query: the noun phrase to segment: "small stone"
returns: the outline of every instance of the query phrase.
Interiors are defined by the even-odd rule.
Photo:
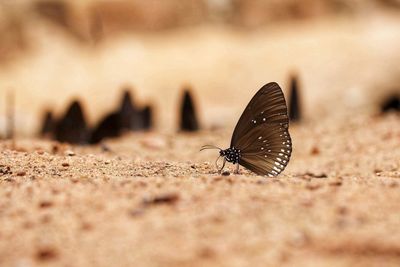
[[[222,176],[218,176],[214,178],[213,181],[221,181],[222,180]],[[204,181],[205,181],[205,180],[204,179]]]
[[[37,260],[42,261],[47,261],[55,259],[58,255],[57,251],[54,249],[49,247],[47,248],[43,248],[39,249],[36,253],[36,256]]]
[[[306,172],[303,176],[305,178],[326,178],[328,177],[327,174],[323,173],[315,174],[310,172]]]
[[[143,204],[147,205],[158,204],[175,204],[180,198],[179,194],[175,193],[164,193],[166,194],[162,194],[149,198],[147,198],[143,199]]]
[[[316,190],[320,188],[321,188],[321,184],[308,184],[307,183],[306,188],[312,191]]]
[[[93,225],[88,222],[83,222],[81,225],[81,230],[85,231],[89,231],[93,229]]]
[[[222,175],[225,176],[229,176],[230,174],[230,172],[229,171],[226,171],[222,172]]]
[[[26,172],[25,171],[21,171],[17,173],[17,176],[25,176],[26,174]]]
[[[54,144],[52,147],[52,152],[53,154],[57,154],[59,152],[60,148],[58,144]]]
[[[47,224],[51,222],[52,220],[52,218],[50,214],[47,214],[43,215],[40,219],[40,220],[43,224]]]
[[[61,164],[63,165],[61,166],[65,167],[69,167],[70,165],[70,164],[65,162]]]
[[[50,201],[43,201],[39,203],[39,207],[42,208],[49,208],[53,206],[53,203]]]
[[[314,206],[314,203],[312,199],[310,198],[303,198],[302,200],[301,198],[299,202],[300,204],[301,205],[308,208]]]
[[[100,147],[103,153],[104,152],[111,152],[111,151],[110,147],[106,144],[105,143],[101,143],[100,146]]]
[[[204,258],[209,259],[214,258],[216,255],[217,254],[215,250],[210,247],[204,247],[202,248],[198,251],[198,255],[200,258]]]
[[[319,155],[320,153],[320,151],[318,147],[315,146],[311,149],[310,154],[316,156],[314,155]]]
[[[342,185],[342,181],[340,180],[334,180],[336,181],[332,181],[328,184],[331,186],[341,186]]]
[[[66,152],[65,150],[65,155],[70,156],[75,156],[76,155],[75,152],[74,152],[71,150],[67,150]]]
[[[338,206],[336,212],[340,215],[344,215],[348,214],[348,208],[344,206]]]

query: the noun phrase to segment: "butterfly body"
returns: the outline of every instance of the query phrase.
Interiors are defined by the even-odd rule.
[[[233,147],[223,150],[220,150],[220,156],[224,157],[225,160],[231,163],[236,164],[240,162],[241,154],[240,149],[237,149]]]
[[[271,177],[276,176],[284,170],[289,161],[292,150],[292,141],[288,130],[289,126],[289,121],[286,103],[282,90],[277,83],[273,82],[267,84],[260,89],[250,101],[240,118],[235,128],[232,136],[230,148],[224,150],[220,149],[220,157],[224,157],[224,163],[221,169],[222,170],[226,161],[235,164],[239,164],[257,174]],[[210,148],[217,148],[210,146],[204,146],[203,149]]]

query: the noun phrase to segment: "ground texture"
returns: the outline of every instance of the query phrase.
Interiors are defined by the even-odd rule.
[[[10,142],[0,142],[0,266],[253,266],[400,266],[400,117],[394,114],[383,116],[358,117],[343,121],[306,122],[300,125],[291,125],[294,148],[293,156],[286,171],[278,178],[265,178],[241,169],[242,174],[222,176],[217,173],[214,163],[217,151],[197,152],[201,145],[210,143],[222,146],[229,144],[230,130],[220,130],[191,134],[172,134],[152,133],[127,135],[120,139],[106,141],[102,146],[86,147],[74,147],[49,141],[33,140],[17,140],[14,149]]]

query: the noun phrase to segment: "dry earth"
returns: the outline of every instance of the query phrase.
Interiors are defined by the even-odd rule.
[[[400,116],[393,114],[383,116],[359,116],[344,121],[328,120],[291,126],[294,146],[293,158],[283,175],[272,179],[254,175],[245,170],[239,175],[219,176],[213,163],[217,155],[216,151],[198,152],[199,146],[209,143],[225,146],[229,143],[230,130],[177,135],[157,133],[127,135],[118,140],[108,140],[102,146],[76,147],[40,140],[17,140],[16,149],[12,151],[10,142],[1,142],[0,168],[0,266],[231,266],[400,266]]]

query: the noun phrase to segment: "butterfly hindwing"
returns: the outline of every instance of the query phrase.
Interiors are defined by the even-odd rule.
[[[256,173],[262,175],[275,176],[282,172],[288,163],[291,155],[292,149],[291,139],[287,129],[284,125],[277,124],[265,125],[260,125],[253,129],[241,139],[239,139],[244,141],[239,142],[238,147],[241,151],[241,158],[239,163],[243,166]]]

